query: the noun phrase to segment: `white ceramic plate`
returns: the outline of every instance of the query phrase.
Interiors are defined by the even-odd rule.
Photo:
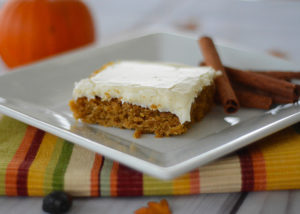
[[[165,138],[155,138],[152,134],[144,135],[139,140],[132,137],[134,131],[115,128],[108,128],[95,125],[87,125],[74,120],[68,106],[71,96],[74,82],[86,77],[101,65],[110,61],[125,59],[144,60],[183,63],[196,66],[202,59],[197,43],[195,38],[188,38],[183,36],[160,33],[143,36],[101,48],[89,48],[23,68],[0,77],[0,111],[7,115],[71,141],[142,172],[163,179],[169,179],[191,170],[236,150],[255,141],[290,125],[300,120],[299,103],[278,106],[269,111],[242,109],[237,114],[225,115],[221,107],[216,107],[207,115],[203,121],[192,126],[188,133],[181,136]],[[218,50],[224,64],[242,68],[263,69],[298,69],[289,62],[258,53],[244,51],[220,45]]]

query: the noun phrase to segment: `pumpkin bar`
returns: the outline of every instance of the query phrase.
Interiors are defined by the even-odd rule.
[[[216,75],[216,71],[209,67],[193,67],[189,66],[160,63],[133,61],[119,61],[104,65],[101,69],[95,72],[88,78],[83,79],[76,83],[73,92],[73,100],[70,101],[70,107],[75,118],[87,123],[96,124],[111,127],[116,127],[135,130],[135,137],[139,137],[141,133],[154,133],[156,137],[179,135],[185,133],[193,122],[200,121],[210,109],[213,104],[214,90],[213,80]]]

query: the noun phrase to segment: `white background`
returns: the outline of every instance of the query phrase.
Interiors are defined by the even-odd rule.
[[[267,52],[273,51],[278,52],[290,60],[300,64],[300,1],[280,1],[268,0],[256,1],[250,0],[246,1],[230,0],[125,0],[85,0],[92,12],[97,30],[97,43],[94,45],[101,45],[134,34],[148,30],[157,31],[183,31],[186,33],[194,35],[208,35],[213,37],[216,42],[229,44]],[[7,1],[3,0],[0,3],[0,7]],[[0,68],[2,71],[6,68],[2,65]],[[190,25],[192,29],[187,28]]]

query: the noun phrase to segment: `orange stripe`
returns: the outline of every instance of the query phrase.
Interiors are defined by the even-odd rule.
[[[197,169],[191,172],[190,173],[190,194],[196,194],[200,193],[200,182],[199,169]]]
[[[190,188],[191,190],[190,183],[190,177],[189,173],[187,173],[179,177],[174,179],[173,182],[173,194],[176,195],[184,195],[189,194]]]
[[[251,151],[252,162],[253,166],[254,182],[254,186],[253,190],[255,191],[259,191],[266,190],[266,174],[265,161],[262,152],[258,149],[256,149]]]
[[[21,165],[29,149],[33,139],[38,129],[35,128],[31,126],[28,126],[24,137],[21,144],[18,149],[13,158],[8,165],[5,178],[6,188],[6,195],[12,196],[16,196],[17,194],[17,181],[18,169],[20,165]]]
[[[117,187],[118,173],[119,163],[115,162],[114,161],[110,177],[110,182],[111,180],[110,184],[111,190],[111,196],[117,196]]]
[[[92,197],[96,197],[100,195],[99,193],[100,189],[99,191],[100,176],[99,175],[103,161],[103,159],[101,155],[97,154],[96,153],[95,158],[91,173],[91,195]]]

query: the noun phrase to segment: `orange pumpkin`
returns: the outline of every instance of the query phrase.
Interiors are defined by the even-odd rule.
[[[29,63],[46,57],[91,43],[95,40],[95,35],[93,21],[90,12],[84,3],[79,0],[10,0],[1,8],[0,15],[0,55],[7,66],[11,68]]]

